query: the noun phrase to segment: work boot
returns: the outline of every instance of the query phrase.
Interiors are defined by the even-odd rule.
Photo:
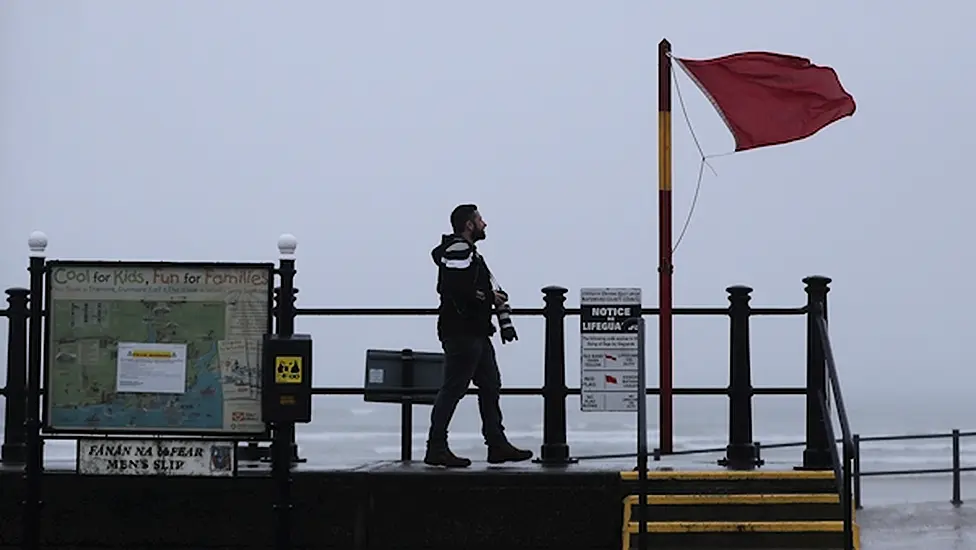
[[[441,466],[449,468],[462,468],[471,466],[471,460],[466,458],[457,456],[447,447],[441,448],[434,448],[428,447],[424,459],[424,463],[431,466]]]
[[[487,455],[487,461],[492,464],[497,464],[507,462],[519,462],[528,460],[533,457],[532,451],[519,449],[507,441],[503,443],[495,445],[489,445]]]

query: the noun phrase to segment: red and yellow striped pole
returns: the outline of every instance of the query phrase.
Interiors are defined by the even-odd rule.
[[[673,422],[672,361],[673,357],[672,322],[672,276],[673,272],[672,255],[672,179],[671,150],[672,146],[671,119],[671,46],[666,38],[659,43],[659,120],[658,147],[659,179],[659,298],[660,305],[659,326],[659,381],[660,385],[659,408],[659,448],[661,454],[670,454],[673,450]]]

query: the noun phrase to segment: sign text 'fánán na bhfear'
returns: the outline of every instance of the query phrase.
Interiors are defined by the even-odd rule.
[[[78,473],[89,475],[180,476],[196,476],[221,477],[234,475],[235,449],[233,442],[221,441],[158,439],[80,439],[78,445]]]

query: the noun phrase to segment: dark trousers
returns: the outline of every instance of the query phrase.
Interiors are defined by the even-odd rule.
[[[445,358],[444,378],[432,408],[430,428],[428,438],[428,446],[433,449],[445,449],[447,445],[447,430],[456,408],[472,381],[478,389],[478,402],[482,424],[482,433],[488,446],[504,443],[505,439],[500,402],[501,379],[494,348],[489,337],[485,336],[477,337],[463,336],[446,338],[442,342]]]

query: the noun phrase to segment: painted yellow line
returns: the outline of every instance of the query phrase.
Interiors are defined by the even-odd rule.
[[[821,494],[729,494],[647,495],[646,502],[650,505],[733,505],[742,504],[746,505],[787,504],[840,504],[839,495],[830,493]],[[637,507],[639,495],[627,495],[624,503]]]
[[[647,533],[697,533],[764,532],[768,533],[837,532],[843,532],[843,521],[784,521],[782,522],[647,522]],[[638,522],[629,522],[627,532],[636,533],[639,527]]]
[[[654,481],[665,480],[738,480],[752,479],[775,480],[821,480],[834,479],[834,474],[831,470],[809,471],[796,471],[792,470],[774,471],[726,471],[716,470],[714,471],[647,471],[647,478]],[[637,481],[639,472],[634,471],[624,471],[619,473],[623,481]]]

